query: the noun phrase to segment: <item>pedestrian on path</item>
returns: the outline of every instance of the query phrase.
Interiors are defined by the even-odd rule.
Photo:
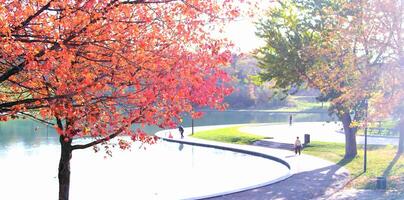
[[[289,118],[289,124],[291,127],[292,123],[292,115],[290,115]]]
[[[181,139],[185,137],[184,136],[183,137],[184,129],[181,125],[177,128],[179,128],[179,131],[181,135]]]
[[[301,140],[300,142],[299,137],[297,137],[295,143],[294,144],[295,154],[296,156],[298,152],[299,155],[301,155],[301,151],[302,147]]]

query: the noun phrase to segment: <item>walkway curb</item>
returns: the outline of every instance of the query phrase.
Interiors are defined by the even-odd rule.
[[[179,143],[210,148],[220,149],[222,150],[229,151],[246,154],[248,155],[260,157],[272,160],[280,163],[284,165],[289,169],[289,173],[276,179],[272,180],[266,182],[237,189],[226,191],[219,193],[210,194],[190,199],[206,199],[210,198],[219,197],[226,195],[232,194],[266,186],[285,180],[293,175],[290,164],[284,160],[276,156],[252,150],[248,150],[240,148],[232,147],[225,143],[218,143],[205,140],[195,141],[190,141],[186,139],[171,139],[164,136],[169,130],[163,130],[155,133],[156,136],[165,141],[170,142]]]
[[[243,199],[249,199],[264,200],[281,197],[290,200],[309,200],[313,199],[322,200],[330,196],[342,188],[345,184],[349,177],[349,172],[343,167],[331,162],[312,156],[304,154],[296,156],[293,151],[248,145],[241,145],[218,142],[186,137],[182,140],[177,135],[178,130],[174,129],[159,131],[156,135],[160,138],[166,141],[203,146],[210,148],[219,148],[225,150],[230,150],[237,149],[236,151],[243,153],[246,151],[252,151],[254,155],[261,156],[263,154],[270,159],[274,157],[287,163],[290,169],[289,176],[281,180],[276,181],[245,188],[243,190],[227,191],[220,194],[211,195],[197,198],[198,199],[226,200]],[[236,125],[220,125],[216,126],[194,127],[194,129],[206,130],[226,127],[227,126],[238,126]],[[241,124],[244,126],[261,126],[265,124]],[[185,133],[190,134],[192,128],[185,128]],[[168,138],[169,133],[174,133],[174,138]],[[329,173],[331,169],[332,175],[324,175]],[[311,178],[306,178],[309,173]],[[318,177],[322,177],[319,182]],[[270,196],[276,194],[278,196]]]

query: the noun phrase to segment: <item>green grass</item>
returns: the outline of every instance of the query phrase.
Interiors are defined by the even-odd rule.
[[[328,107],[329,107],[329,103],[327,102],[326,102],[322,104],[321,102],[317,102],[314,97],[308,96],[289,96],[287,100],[288,100],[289,104],[291,104],[290,106],[284,107],[277,109],[277,111],[290,112],[299,112],[318,111],[322,111],[326,112]]]
[[[392,146],[377,146],[369,145],[368,147],[367,160],[367,173],[363,173],[363,149],[362,145],[358,145],[358,155],[353,159],[344,159],[345,149],[345,145],[342,143],[316,142],[312,142],[304,149],[304,153],[325,159],[345,167],[350,171],[352,181],[349,186],[354,188],[363,189],[375,189],[376,185],[376,177],[385,176],[388,178],[388,189],[395,190],[402,190],[404,187],[404,155],[398,156],[396,154],[397,148]],[[241,144],[250,144],[266,137],[244,133],[238,130],[242,126],[233,126],[224,128],[198,132],[193,135],[193,137],[221,142]]]
[[[386,121],[382,121],[369,124],[368,127],[369,127],[368,132],[369,135],[392,136],[398,136],[398,132],[392,130],[397,126],[398,121],[396,120],[384,120]],[[359,129],[357,133],[359,135],[364,135],[364,129]],[[380,128],[384,130],[376,130]],[[389,129],[391,130],[388,130]]]
[[[251,144],[254,142],[266,138],[263,136],[255,135],[246,133],[239,131],[240,126],[231,126],[233,127],[229,127],[211,130],[203,131],[198,132],[194,133],[193,137],[203,139],[216,141],[229,143],[244,144]]]
[[[396,154],[397,148],[392,146],[368,146],[367,160],[368,158],[367,166],[367,170],[366,174],[363,174],[363,152],[361,144],[358,147],[358,156],[353,159],[349,160],[344,159],[344,144],[338,143],[312,142],[309,146],[304,149],[304,153],[325,159],[336,163],[347,168],[350,172],[353,180],[349,186],[360,189],[375,189],[375,179],[379,176],[388,176],[388,185],[389,189],[395,189],[404,188],[404,155],[398,156]]]
[[[391,128],[389,129],[395,128],[398,123],[398,121],[396,120],[387,120],[385,121],[381,121],[381,127],[384,128]],[[375,126],[375,127],[379,127],[377,126],[379,125]]]

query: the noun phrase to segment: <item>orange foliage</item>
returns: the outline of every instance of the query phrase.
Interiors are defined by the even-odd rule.
[[[232,1],[196,0],[179,1],[175,0],[107,0],[103,1],[89,0],[42,0],[12,1],[0,0],[0,112],[7,114],[25,111],[34,113],[38,111],[40,116],[45,119],[57,118],[68,122],[66,126],[58,128],[58,132],[70,138],[89,135],[94,136],[107,136],[113,133],[138,135],[137,139],[145,137],[129,128],[131,124],[136,123],[166,127],[174,127],[182,112],[193,112],[195,105],[223,108],[222,99],[232,91],[225,84],[229,77],[218,67],[226,64],[229,59],[229,44],[224,39],[214,39],[206,27],[212,25],[221,29],[226,21],[233,19],[239,14],[236,4]],[[8,119],[2,116],[2,120]]]

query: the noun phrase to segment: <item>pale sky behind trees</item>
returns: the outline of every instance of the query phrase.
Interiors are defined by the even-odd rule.
[[[236,49],[235,50],[236,52],[247,53],[263,45],[264,45],[264,41],[255,35],[256,29],[254,22],[257,22],[260,18],[264,17],[264,13],[268,10],[271,5],[275,5],[274,1],[268,0],[264,1],[256,0],[247,0],[252,4],[249,5],[242,4],[242,9],[243,11],[252,13],[255,16],[244,16],[240,17],[237,21],[234,21],[227,25],[225,29],[226,33],[225,32],[226,37],[230,39],[234,44]]]
[[[234,44],[236,48],[238,48],[240,52],[245,53],[249,52],[262,45],[263,45],[263,41],[255,35],[256,29],[255,25],[252,20],[253,19],[243,19],[231,23],[226,27],[227,35],[231,40]]]

